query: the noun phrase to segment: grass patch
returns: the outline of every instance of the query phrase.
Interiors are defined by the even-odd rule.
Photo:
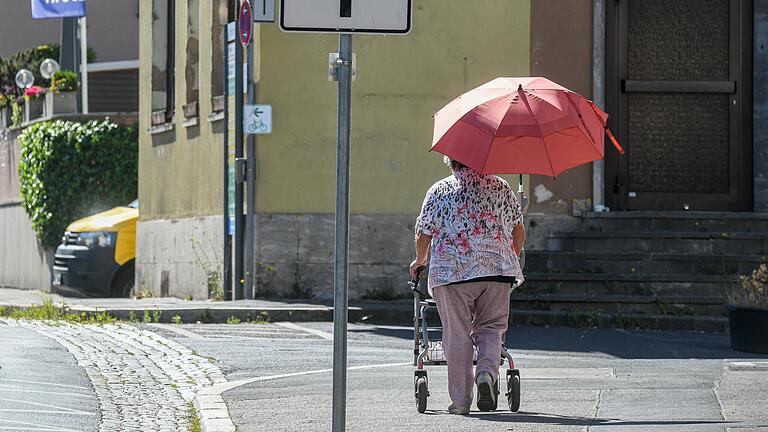
[[[262,311],[257,314],[258,315],[252,316],[249,313],[246,317],[246,321],[251,324],[268,324],[271,318],[268,312]]]
[[[28,320],[63,321],[71,323],[96,324],[109,324],[114,323],[118,320],[108,312],[104,312],[86,313],[88,312],[75,313],[69,312],[66,306],[58,307],[54,304],[52,298],[45,299],[41,305],[35,305],[28,308],[20,308],[16,307],[6,308],[0,308],[0,317],[5,317],[19,320],[23,319]]]
[[[232,325],[240,324],[241,323],[241,319],[237,317],[233,316],[229,316],[231,317],[228,317],[226,323]]]
[[[189,422],[190,426],[189,428],[189,432],[202,432],[201,422],[198,411],[192,402],[189,402],[188,407],[189,405],[189,418],[190,418]]]

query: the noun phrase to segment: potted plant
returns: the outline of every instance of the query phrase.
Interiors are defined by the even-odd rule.
[[[24,90],[25,118],[25,122],[29,122],[42,116],[44,112],[44,100],[42,97],[46,90],[38,86],[32,86]]]
[[[51,79],[50,91],[45,94],[45,116],[48,117],[59,114],[77,113],[77,97],[76,92],[78,84],[77,79],[77,73],[66,70],[62,70],[54,73]]]
[[[729,306],[729,320],[731,345],[734,350],[758,353],[768,353],[768,268],[765,263],[761,263],[759,267],[748,276],[739,276],[739,284],[734,284],[729,290],[728,294]]]

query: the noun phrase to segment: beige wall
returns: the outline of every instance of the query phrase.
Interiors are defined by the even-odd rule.
[[[200,117],[196,126],[184,127],[183,105],[185,101],[186,85],[184,78],[184,67],[186,60],[186,1],[176,1],[176,13],[181,19],[177,21],[176,77],[175,84],[176,103],[173,130],[157,134],[149,134],[151,109],[151,22],[151,0],[141,0],[141,27],[140,48],[141,63],[140,72],[140,133],[139,194],[141,205],[141,219],[177,218],[218,214],[222,214],[222,171],[223,121],[209,122],[207,117],[211,110],[211,100],[210,87],[207,83],[211,73],[210,55],[201,55],[200,72],[204,84],[200,85]],[[208,7],[202,7],[200,15],[202,36],[200,42],[201,53],[210,53],[211,48],[210,33],[211,11]]]
[[[139,37],[138,26],[139,0],[89,0],[87,4],[88,24],[88,45],[97,52],[97,62],[103,62],[125,60],[134,60],[138,58],[138,41]],[[30,0],[4,0],[2,4],[2,13],[0,13],[0,57],[8,56],[19,50],[31,48],[40,44],[60,42],[61,28],[61,19],[32,20]]]
[[[351,208],[354,213],[416,214],[427,186],[448,174],[438,155],[428,152],[431,141],[433,113],[461,93],[498,76],[524,76],[530,74],[530,2],[526,0],[488,0],[482,9],[465,2],[415,1],[413,32],[406,36],[354,36],[358,76],[353,85],[351,180]],[[337,51],[336,35],[285,34],[274,24],[264,24],[256,30],[257,63],[260,67],[259,102],[274,105],[274,134],[259,139],[258,149],[257,190],[259,211],[271,213],[329,213],[334,211],[337,83],[327,82],[327,53]],[[204,6],[201,15],[201,126],[185,130],[177,113],[174,131],[153,135],[143,132],[149,129],[151,33],[141,32],[141,119],[140,192],[143,220],[221,214],[221,134],[214,134],[212,126],[205,119],[209,111],[210,54],[210,11]],[[185,51],[179,44],[176,53],[176,112],[181,113],[181,102],[185,93],[184,75]],[[151,0],[141,0],[141,29],[150,29]],[[184,40],[186,19],[177,19],[177,44]],[[186,17],[186,1],[177,1],[177,17]]]
[[[417,213],[425,191],[434,181],[449,174],[439,155],[428,152],[432,136],[432,114],[461,93],[498,76],[529,75],[529,26],[530,6],[527,0],[488,0],[481,9],[468,2],[447,2],[440,0],[422,0],[415,3],[413,30],[408,36],[355,36],[353,50],[357,56],[357,79],[353,82],[351,177],[351,210],[356,213]],[[274,105],[275,133],[259,141],[259,209],[263,212],[333,212],[335,190],[336,84],[327,81],[327,53],[337,51],[337,37],[281,33],[276,26],[261,26],[262,67],[259,101]]]
[[[531,6],[531,69],[533,75],[546,77],[591,99],[592,79],[592,0],[534,0]],[[531,202],[528,213],[571,214],[573,199],[591,199],[592,191],[592,172],[591,163],[569,171],[554,179],[541,176],[531,176],[530,186]]]

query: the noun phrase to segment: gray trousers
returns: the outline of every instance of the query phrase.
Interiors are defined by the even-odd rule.
[[[433,289],[433,296],[436,301],[443,326],[442,343],[447,363],[449,395],[456,407],[468,407],[472,404],[474,381],[473,366],[474,346],[478,351],[476,372],[488,372],[497,381],[501,356],[501,336],[507,329],[509,313],[510,284],[499,282],[473,282],[456,285],[440,286]]]

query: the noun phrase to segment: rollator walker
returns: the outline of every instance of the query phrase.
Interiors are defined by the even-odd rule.
[[[425,413],[427,405],[427,400],[429,396],[427,371],[423,369],[425,365],[441,365],[446,363],[442,348],[442,340],[430,340],[429,331],[441,331],[443,328],[429,328],[427,322],[428,311],[437,307],[436,302],[426,293],[419,289],[419,276],[424,267],[417,270],[417,278],[408,282],[414,296],[413,304],[414,342],[414,360],[413,365],[417,368],[414,372],[414,385],[416,405],[418,413]],[[506,331],[502,337],[502,344],[500,364],[503,365],[505,358],[509,364],[506,373],[506,395],[510,411],[517,412],[520,406],[520,372],[515,367],[513,358],[508,352],[506,346]],[[500,375],[495,384],[496,400],[498,405]],[[494,406],[492,410],[496,410],[498,406]]]

